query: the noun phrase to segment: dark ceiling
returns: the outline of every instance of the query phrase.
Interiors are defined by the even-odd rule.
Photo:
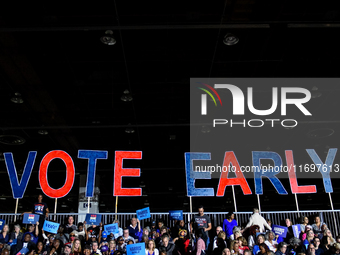
[[[47,152],[58,149],[68,152],[74,160],[77,174],[74,187],[68,196],[59,200],[58,211],[77,211],[79,190],[79,175],[86,174],[87,160],[77,159],[78,149],[108,150],[108,160],[98,160],[97,172],[100,177],[100,212],[114,212],[113,182],[114,150],[143,150],[143,160],[124,163],[126,167],[140,167],[142,171],[141,178],[123,178],[124,187],[144,186],[142,198],[119,198],[119,212],[130,212],[149,205],[152,211],[166,211],[170,209],[189,210],[184,169],[184,153],[190,150],[190,92],[190,77],[339,77],[340,43],[340,14],[338,1],[259,1],[255,0],[175,1],[115,1],[105,2],[95,2],[77,4],[69,1],[65,4],[46,1],[31,1],[24,3],[6,3],[0,12],[0,118],[1,135],[18,135],[26,141],[20,145],[8,145],[0,143],[0,152],[12,152],[19,172],[23,169],[29,151],[37,151],[38,155],[24,198],[20,200],[19,211],[26,211],[39,192],[38,173],[40,161]],[[340,120],[338,116],[340,87],[323,87],[321,83],[317,90],[322,94],[310,104],[315,109],[330,109],[326,112],[320,110],[313,120],[304,122],[297,128],[290,131],[289,138],[279,140],[244,137],[242,145],[230,143],[229,149],[246,158],[251,159],[251,150],[264,150],[269,146],[283,155],[283,149],[300,149],[313,148],[322,153],[329,147],[336,148],[339,140]],[[290,195],[284,196],[286,203],[278,203],[279,196],[270,183],[264,180],[266,191],[261,198],[263,210],[295,210],[294,196],[290,192],[288,180],[282,180]],[[324,193],[322,179],[312,180],[300,180],[302,184],[316,184],[320,195],[299,195],[300,209],[329,209],[328,195]],[[15,205],[4,161],[0,165],[0,175],[3,179],[1,193],[2,197],[0,211],[13,213]],[[232,210],[231,191],[229,187],[224,198],[193,198],[194,207],[201,203],[208,205],[209,211]],[[65,173],[63,164],[54,161],[48,174],[51,186],[57,188],[63,185]],[[236,187],[239,211],[249,211],[257,202],[255,195],[244,197],[240,188]],[[335,131],[333,135],[325,138],[312,137],[307,133],[318,128],[329,128]],[[112,30],[117,44],[110,46],[103,44],[100,40],[107,30]],[[232,33],[239,37],[239,43],[232,46],[223,44],[223,37],[228,33]],[[197,186],[217,187],[218,180],[197,181]],[[21,94],[22,104],[16,104],[11,101],[17,92]],[[131,94],[133,101],[120,100],[126,90]],[[333,196],[335,208],[340,208],[340,196]],[[335,179],[333,183],[335,193],[340,192]],[[53,208],[54,200],[46,198],[47,203]],[[252,179],[249,184],[254,193],[254,185]]]

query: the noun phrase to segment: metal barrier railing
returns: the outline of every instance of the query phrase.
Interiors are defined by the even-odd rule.
[[[340,210],[318,210],[314,211],[283,211],[261,212],[261,215],[266,219],[271,219],[272,224],[279,225],[288,217],[294,224],[300,224],[299,220],[301,216],[311,217],[316,215],[320,216],[322,222],[325,222],[332,233],[338,235],[339,224],[340,220]],[[136,213],[114,213],[100,213],[102,216],[102,220],[103,224],[109,224],[113,222],[117,215],[117,218],[120,222],[120,227],[128,227],[131,218],[136,217]],[[49,213],[49,220],[54,220],[62,224],[67,224],[67,220],[68,216],[72,215],[76,223],[79,221],[84,221],[86,213],[56,213],[58,214]],[[151,213],[151,218],[147,219],[141,221],[142,226],[151,225],[152,221],[162,220],[167,227],[174,227],[174,221],[169,221],[169,213]],[[211,219],[212,225],[213,227],[222,226],[224,219],[226,219],[228,212],[205,212]],[[239,226],[245,226],[253,212],[236,212],[235,216]],[[17,215],[9,213],[0,213],[0,219],[4,219],[7,224],[14,222],[15,218],[17,222],[21,222],[22,218],[21,214],[17,214]],[[184,212],[183,215],[184,220],[189,224],[191,217],[191,213]]]

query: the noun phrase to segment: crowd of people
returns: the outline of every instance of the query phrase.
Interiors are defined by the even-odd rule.
[[[286,237],[277,236],[272,230],[272,222],[263,218],[260,214],[258,209],[255,209],[246,226],[241,227],[235,219],[234,213],[229,213],[222,226],[213,226],[210,217],[204,213],[204,207],[200,206],[197,214],[192,215],[192,221],[187,223],[183,220],[175,220],[174,226],[170,228],[161,220],[151,222],[149,226],[142,227],[138,219],[132,218],[128,227],[121,228],[121,224],[117,219],[113,223],[119,224],[118,233],[107,233],[102,223],[98,225],[89,225],[86,221],[75,224],[73,216],[69,216],[66,225],[60,225],[56,234],[46,232],[41,228],[49,212],[47,204],[42,202],[42,195],[38,195],[38,202],[34,204],[33,210],[27,213],[40,214],[40,219],[34,224],[21,226],[16,222],[4,225],[0,235],[0,249],[1,255],[90,255],[127,255],[127,245],[138,243],[145,243],[145,255],[275,255],[331,255],[340,253],[340,236],[334,237],[326,225],[317,214],[314,218],[314,222],[310,225],[308,217],[302,217],[300,227],[301,231],[298,237],[294,236],[292,228],[292,221],[287,218],[283,224],[287,229]]]

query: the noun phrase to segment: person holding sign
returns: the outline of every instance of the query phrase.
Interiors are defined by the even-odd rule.
[[[33,210],[29,212],[24,212],[27,213],[32,213],[40,215],[39,220],[39,228],[42,229],[44,221],[48,218],[49,210],[48,205],[41,200],[43,200],[43,196],[44,195],[40,194],[38,196],[38,202],[34,203],[33,208]],[[24,214],[23,212],[22,216]]]
[[[35,249],[36,244],[35,243],[31,241],[31,235],[29,233],[25,233],[24,236],[23,240],[18,240],[17,244],[16,249],[13,254],[16,254],[24,248],[28,249],[29,250]]]
[[[133,237],[135,239],[139,239],[137,240],[141,239],[142,234],[141,227],[139,219],[135,218],[132,218],[131,221],[131,223],[129,227],[128,226],[129,234],[129,235]]]
[[[33,244],[37,244],[38,240],[39,232],[38,226],[40,225],[39,222],[36,222],[36,227],[34,224],[30,224],[28,228],[29,231],[24,234],[25,237],[26,234],[30,234],[31,238],[31,241],[35,243]]]

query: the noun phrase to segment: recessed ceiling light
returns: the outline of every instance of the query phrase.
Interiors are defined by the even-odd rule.
[[[11,101],[14,103],[21,104],[24,102],[22,98],[20,93],[16,92],[12,98],[11,97]]]
[[[108,30],[105,32],[105,36],[103,36],[100,38],[101,42],[107,45],[112,45],[116,44],[116,40],[114,39],[112,35],[113,35],[113,31],[112,30]]]
[[[229,33],[224,37],[223,42],[224,44],[229,46],[237,44],[239,42],[239,38],[234,35],[230,33]]]
[[[48,131],[46,130],[40,130],[39,129],[38,134],[43,135],[47,135],[48,133]]]
[[[13,135],[0,135],[0,143],[8,145],[20,145],[25,143],[26,141],[25,139],[19,136]]]
[[[121,100],[125,102],[132,101],[133,99],[129,91],[130,90],[125,90],[123,93],[122,97],[121,95]]]

